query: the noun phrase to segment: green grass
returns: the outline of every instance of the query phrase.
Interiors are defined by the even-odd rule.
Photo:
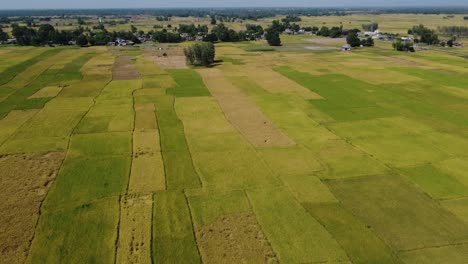
[[[115,156],[120,155],[131,156],[132,150],[132,136],[130,132],[111,132],[107,133],[85,134],[76,134],[72,136],[70,147],[70,152],[74,154],[89,157]]]
[[[332,235],[346,252],[352,262],[357,264],[362,263],[403,263],[396,257],[396,253],[391,250],[387,245],[374,234],[372,230],[363,223],[354,217],[351,212],[347,211],[339,203],[323,204],[313,204],[307,203],[303,205],[311,215],[315,217]]]
[[[47,210],[54,208],[60,208],[65,206],[92,203],[96,200],[115,196],[122,194],[126,191],[130,166],[131,158],[123,156],[115,156],[113,157],[67,157],[60,172],[55,181],[53,186],[48,195],[44,205]]]
[[[158,97],[155,103],[160,137],[161,147],[166,175],[167,186],[168,190],[180,190],[186,188],[194,188],[200,186],[200,181],[192,163],[192,159],[186,142],[183,124],[178,117],[174,109],[174,97],[169,95],[164,95],[159,97]]]
[[[249,46],[243,47],[244,50],[248,52],[268,52],[275,51],[275,48],[266,46],[251,45],[253,46]]]
[[[92,54],[85,54],[66,64],[62,70],[53,70],[49,69],[45,71],[33,81],[27,85],[17,90],[11,94],[4,100],[0,102],[0,118],[6,115],[10,111],[14,109],[40,109],[52,98],[28,99],[28,98],[44,87],[55,84],[62,84],[76,80],[80,80],[82,77],[80,73],[74,73],[77,71],[91,58]]]
[[[200,75],[195,71],[191,69],[179,69],[175,70],[168,70],[168,71],[177,84],[177,88],[169,90],[169,93],[173,94],[177,97],[191,97],[206,96],[210,96],[210,93],[206,87]]]
[[[225,63],[230,63],[234,65],[245,65],[246,63],[241,59],[229,57],[227,57],[221,56],[223,57],[218,57],[217,59]]]
[[[117,197],[114,197],[90,204],[86,204],[76,208],[43,213],[36,230],[36,234],[29,253],[28,259],[27,263],[62,263],[66,262],[71,263],[110,263],[114,262],[115,247],[115,241],[117,238],[117,228],[119,216],[119,202]]]
[[[27,60],[17,64],[11,66],[0,73],[0,86],[5,84],[7,83],[17,75],[22,72],[26,70],[31,66],[36,63],[46,59],[61,52],[64,49],[47,49],[49,50],[45,50],[38,55],[35,56]]]
[[[450,175],[442,172],[433,166],[431,165],[423,165],[418,167],[404,168],[400,169],[403,175],[407,176],[411,180],[432,197],[436,199],[451,198],[459,196],[468,196],[468,187],[464,185]]]
[[[307,213],[289,192],[280,189],[262,190],[255,190],[247,192],[255,213],[261,226],[273,249],[276,253],[281,263],[305,263],[343,261],[348,260],[346,254],[332,237],[320,224],[317,220]]]
[[[153,240],[152,244],[153,260],[154,263],[201,263],[195,240],[189,208],[186,199],[182,193],[170,192],[163,192],[154,194],[153,227]]]
[[[189,197],[189,203],[191,208],[192,208],[194,224],[200,226],[210,224],[218,220],[223,216],[242,213],[248,212],[252,211],[245,193],[241,191],[232,192],[217,194],[205,194]]]
[[[118,132],[133,131],[133,126],[134,120],[133,105],[128,104],[112,105],[102,104],[98,104],[91,108],[91,109],[80,123],[76,130],[76,133],[90,133],[113,132]]]
[[[391,248],[399,250],[405,250],[428,247],[432,247],[465,241],[468,234],[468,227],[453,215],[448,213],[436,202],[410,184],[395,175],[385,176],[359,177],[354,179],[331,181],[327,183],[333,193],[343,204],[345,209],[349,210],[360,220],[367,225]]]

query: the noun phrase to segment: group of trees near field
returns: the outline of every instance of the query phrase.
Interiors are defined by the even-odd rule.
[[[74,41],[78,45],[82,46],[89,45],[107,45],[108,42],[115,41],[116,38],[120,38],[128,40],[131,40],[136,43],[140,42],[133,32],[128,31],[112,32],[103,29],[98,32],[94,32],[89,29],[79,27],[74,30],[56,30],[51,24],[42,24],[37,30],[33,28],[25,26],[20,26],[16,24],[12,24],[12,34],[16,39],[16,44],[23,46],[27,46],[31,45],[36,46],[41,46],[51,44],[69,45],[70,41]]]
[[[424,43],[430,45],[436,45],[440,43],[438,36],[434,30],[428,28],[423,25],[419,25],[417,26],[413,26],[413,28],[408,30],[408,34],[412,34],[418,36],[419,38],[419,42]]]
[[[442,35],[447,36],[467,37],[468,37],[468,27],[464,26],[444,26],[442,27],[438,27],[438,30]]]
[[[214,61],[215,55],[215,47],[213,43],[209,42],[201,42],[191,45],[191,46],[184,49],[184,53],[186,57],[188,63],[195,66],[207,66],[211,65]]]
[[[4,32],[2,28],[0,28],[0,42],[5,41],[6,41],[9,37],[8,33]]]
[[[415,52],[415,50],[413,46],[413,43],[405,42],[400,41],[402,40],[397,40],[392,44],[394,49],[398,51],[409,52]]]
[[[372,31],[372,32],[378,29],[379,29],[379,24],[377,23],[371,23],[367,24],[363,24],[362,27],[364,31]]]
[[[358,47],[362,46],[367,47],[371,47],[375,44],[373,39],[369,37],[370,38],[360,39],[358,36],[358,30],[352,30],[350,31],[349,31],[347,36],[346,39],[348,44],[352,47]]]

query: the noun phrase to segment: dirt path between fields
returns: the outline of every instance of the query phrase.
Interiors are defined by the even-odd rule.
[[[295,142],[275,126],[258,108],[251,100],[236,87],[226,79],[220,70],[216,69],[202,69],[198,70],[211,93],[217,100],[226,116],[233,126],[235,126],[245,138],[255,146],[260,147],[285,147],[295,145]]]

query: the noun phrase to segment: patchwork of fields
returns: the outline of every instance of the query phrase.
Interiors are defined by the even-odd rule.
[[[174,47],[167,47],[169,56],[164,59],[153,50],[141,48],[2,48],[0,71],[0,206],[0,263],[425,263],[466,263],[468,256],[468,73],[466,59],[433,51],[406,54],[379,47],[344,53],[334,51],[306,52],[248,52],[240,45],[218,44],[217,57],[222,61],[210,68],[187,68],[180,60],[181,52]]]

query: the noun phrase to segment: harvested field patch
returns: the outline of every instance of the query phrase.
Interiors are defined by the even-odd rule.
[[[280,130],[266,117],[248,97],[241,92],[225,78],[219,70],[214,69],[198,70],[203,77],[212,95],[217,99],[227,118],[241,133],[249,142],[258,147],[266,147],[279,146],[286,147],[295,145],[295,142],[292,140]]]
[[[48,86],[43,88],[28,98],[28,99],[39,98],[48,98],[55,97],[61,92],[62,88],[63,87],[55,86]]]
[[[253,213],[245,213],[247,214],[225,216],[213,223],[206,225],[197,229],[197,241],[202,255],[203,263],[245,263],[249,262],[256,263],[278,263],[276,256],[263,234],[259,226]]]
[[[328,185],[334,194],[343,204],[345,208],[349,210],[366,225],[370,226],[377,236],[394,249],[401,250],[407,250],[445,245],[468,241],[468,227],[453,215],[444,209],[437,203],[398,176],[380,176],[362,177],[345,180],[329,181]]]
[[[184,194],[177,192],[162,192],[154,194],[153,225],[153,241],[152,245],[153,249],[153,263],[180,263],[197,264],[201,262],[196,243],[189,208]]]
[[[259,222],[273,249],[276,253],[280,262],[289,263],[339,262],[348,260],[346,254],[328,232],[309,214],[304,209],[288,191],[281,189],[265,189],[249,191],[247,193]]]
[[[315,204],[307,203],[303,205],[309,213],[317,219],[331,234],[338,242],[347,253],[352,263],[402,263],[391,249],[373,233],[371,229],[354,217],[352,213],[344,209],[339,203]]]
[[[48,190],[57,174],[65,155],[61,152],[41,154],[8,155],[0,157],[0,169],[1,173],[0,182],[0,197],[1,201],[0,206],[0,250],[2,257],[1,263],[23,263],[27,257],[30,246],[30,242],[33,237],[37,221],[39,217],[41,204],[47,194]]]
[[[28,258],[28,263],[93,263],[97,261],[105,263],[113,263],[115,258],[115,242],[117,238],[117,230],[119,215],[119,204],[117,196],[87,204],[74,208],[43,213],[40,219]]]
[[[146,193],[165,190],[165,177],[164,166],[159,144],[159,137],[157,132],[134,132],[133,137],[133,158],[132,167],[129,185],[129,193]]]
[[[186,57],[182,55],[172,55],[164,56],[160,55],[162,56],[153,56],[149,58],[156,64],[163,69],[184,69],[188,68],[186,64]]]
[[[249,202],[243,191],[236,191],[227,193],[202,195],[189,197],[189,201],[194,221],[197,239],[201,255],[204,263],[277,263],[276,257],[264,235],[250,207]]]
[[[135,131],[140,131],[153,130],[157,129],[156,117],[155,112],[155,108],[154,104],[139,104],[135,105],[135,128],[134,126]]]
[[[121,56],[117,57],[113,66],[112,74],[113,76],[113,80],[131,80],[140,79],[140,75],[136,67],[133,63],[132,61],[132,57],[128,56]]]
[[[152,212],[153,204],[152,195],[139,196],[135,195],[129,195],[131,196],[126,196],[121,199],[121,206],[119,230],[119,238],[117,246],[117,263],[128,264],[151,264],[151,246]]]

